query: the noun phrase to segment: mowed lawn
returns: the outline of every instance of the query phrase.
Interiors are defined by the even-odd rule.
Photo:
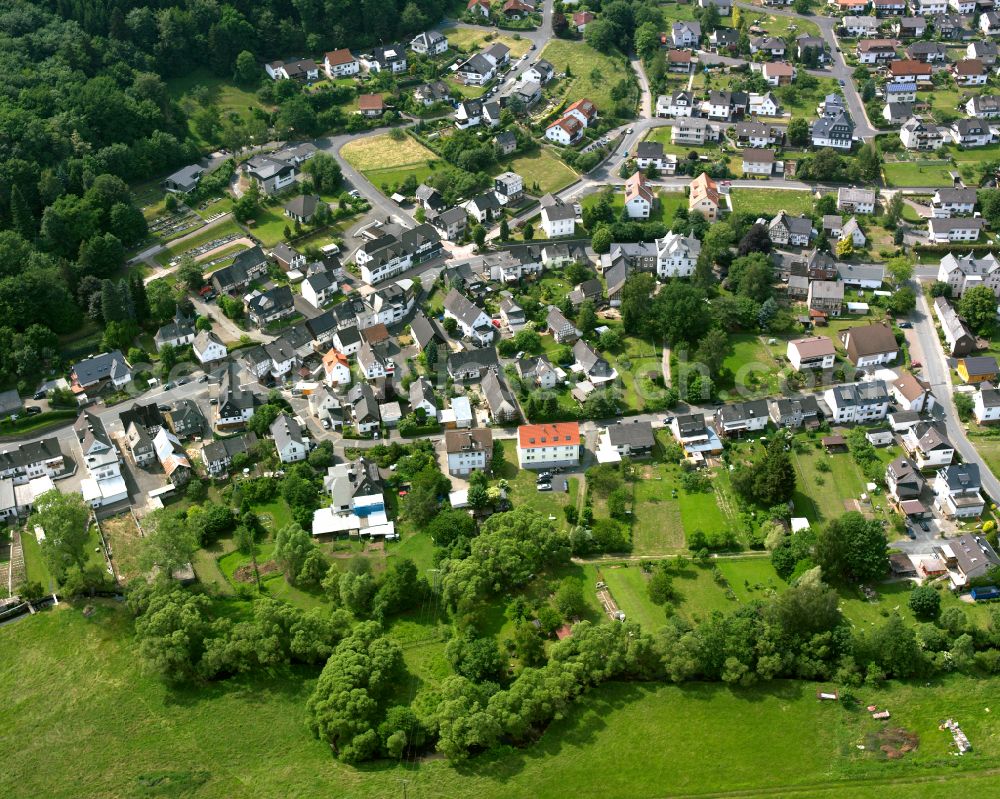
[[[673,191],[662,191],[658,193],[658,201],[648,221],[654,222],[658,221],[670,226],[678,209],[687,206],[687,199],[683,192]],[[617,216],[624,207],[624,194],[617,190],[613,195],[612,203]],[[597,192],[586,197],[582,202],[583,208],[595,206],[601,196],[601,192]]]
[[[569,166],[545,147],[515,158],[507,164],[505,168],[520,175],[524,178],[526,188],[533,194],[541,195],[561,190],[578,179],[578,174]]]
[[[0,629],[0,649],[8,654],[0,694],[0,726],[19,747],[0,774],[0,794],[9,799],[77,799],[84,784],[86,796],[180,797],[321,796],[367,799],[399,795],[402,781],[411,797],[542,799],[716,795],[737,792],[745,796],[801,795],[823,799],[952,799],[957,795],[992,795],[1000,762],[1000,731],[990,710],[1000,680],[950,676],[940,680],[858,689],[859,708],[816,700],[817,683],[776,681],[750,688],[692,683],[682,685],[611,683],[586,693],[532,745],[474,757],[458,769],[437,758],[400,765],[385,761],[362,767],[342,765],[307,730],[305,707],[319,669],[288,669],[189,688],[169,688],[142,670],[131,643],[131,620],[119,604],[97,599],[90,619],[68,603]],[[897,762],[886,762],[877,751],[856,748],[882,726],[862,710],[869,703],[892,709],[892,724],[918,734],[920,747]],[[404,656],[413,677],[429,682],[447,673],[439,645],[427,644]],[[973,743],[973,753],[958,759],[950,753],[951,736],[937,729],[941,718],[956,718]]]
[[[547,60],[554,66],[557,73],[565,72],[568,65],[571,76],[565,80],[554,81],[546,90],[563,96],[568,104],[583,98],[588,98],[596,105],[599,112],[608,117],[615,103],[611,97],[612,88],[623,79],[631,79],[631,71],[626,61],[601,54],[586,43],[552,39],[543,49],[540,58]]]
[[[815,199],[811,191],[754,188],[750,189],[732,189],[730,196],[734,212],[763,216],[770,219],[783,209],[791,215],[812,214],[815,204]]]
[[[388,134],[358,138],[345,145],[341,151],[344,158],[356,169],[364,173],[375,170],[383,170],[416,165],[436,160],[436,154],[412,137],[404,135],[400,140]]]
[[[894,162],[883,164],[883,171],[887,185],[898,187],[914,187],[951,185],[951,178],[949,174],[954,168],[950,162],[936,160],[932,161]]]
[[[809,449],[803,453],[792,451],[792,459],[797,473],[797,485],[794,497],[795,514],[807,517],[811,522],[826,522],[838,517],[848,510],[844,500],[858,499],[865,489],[865,479],[849,452],[828,453],[822,449],[814,449],[811,444]],[[830,471],[822,471],[816,467],[822,461],[830,467]]]
[[[686,545],[680,505],[671,495],[672,482],[666,466],[649,466],[642,471],[642,479],[633,484],[635,489],[632,523],[633,553],[637,555],[667,555],[684,549]]]
[[[667,619],[665,609],[653,603],[649,598],[647,587],[648,577],[637,564],[614,564],[608,567],[602,564],[599,569],[600,578],[606,582],[613,598],[621,611],[626,614],[626,620],[639,623],[646,630],[653,631],[664,625]]]

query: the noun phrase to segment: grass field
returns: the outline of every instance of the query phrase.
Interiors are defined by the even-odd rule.
[[[25,566],[26,579],[30,582],[36,582],[42,585],[46,591],[52,590],[56,587],[53,582],[41,551],[41,547],[33,531],[26,528],[21,534],[22,549]]]
[[[557,72],[565,72],[570,67],[572,77],[562,81],[555,81],[546,89],[562,96],[569,103],[587,97],[597,106],[599,113],[608,116],[615,103],[611,97],[611,90],[621,79],[631,79],[631,71],[626,62],[603,55],[585,43],[560,40],[551,40],[539,56],[551,62]]]
[[[589,692],[527,749],[503,749],[454,768],[438,758],[404,765],[382,762],[355,768],[340,764],[306,730],[304,707],[315,680],[315,670],[288,669],[191,688],[170,689],[141,670],[130,645],[130,620],[118,603],[95,600],[96,614],[88,618],[68,603],[0,629],[0,648],[9,653],[0,690],[0,725],[19,747],[0,774],[0,793],[10,799],[79,797],[84,784],[89,797],[337,796],[358,799],[400,795],[402,781],[413,799],[481,797],[538,799],[734,795],[761,797],[793,795],[836,799],[940,799],[974,791],[988,796],[1000,763],[1000,730],[985,710],[1000,681],[953,676],[940,680],[858,690],[859,706],[818,702],[815,683],[776,681],[749,689],[696,683],[681,686],[613,683]],[[881,727],[862,710],[869,703],[892,709],[892,723],[919,735],[919,748],[899,761],[885,761],[876,750],[856,748]],[[429,642],[406,647],[405,659],[414,679],[428,682],[448,673],[439,643]],[[957,718],[973,743],[974,751],[962,759],[950,755],[950,736],[937,730],[944,717]],[[417,639],[420,629],[397,632]]]
[[[197,133],[193,124],[193,112],[198,106],[189,95],[195,87],[203,87],[207,89],[210,102],[218,108],[221,117],[227,116],[231,113],[236,113],[247,119],[254,109],[272,110],[261,104],[253,92],[244,90],[234,85],[228,80],[214,75],[207,69],[199,68],[182,77],[167,80],[167,89],[171,98],[179,102],[189,115],[189,126],[192,137],[204,145],[208,144]]]
[[[815,199],[811,191],[803,191],[760,188],[762,189],[732,189],[731,194],[731,200],[734,212],[764,216],[771,219],[778,211],[783,209],[790,214],[796,215],[812,213],[815,205]]]
[[[341,151],[344,158],[356,169],[362,172],[395,168],[429,162],[437,157],[434,153],[409,135],[397,140],[388,134],[374,136],[360,138],[345,145]]]
[[[540,195],[558,191],[572,183],[578,178],[577,173],[560,159],[547,149],[543,147],[531,153],[517,157],[507,164],[506,168],[524,177],[526,187],[531,187],[531,191]],[[534,189],[536,182],[538,189]]]
[[[887,185],[898,187],[943,186],[951,186],[951,180],[949,173],[953,168],[949,161],[931,160],[922,161],[885,163],[882,168]]]
[[[813,522],[828,521],[841,515],[847,510],[844,504],[845,499],[858,498],[865,489],[865,480],[858,467],[848,452],[828,454],[823,450],[811,448],[804,453],[794,452],[792,459],[796,469],[798,480],[794,501],[796,514],[804,516]],[[816,465],[824,461],[831,469],[826,472],[820,471]]]
[[[687,199],[683,192],[671,191],[661,191],[658,195],[658,203],[648,221],[653,222],[658,221],[670,225],[678,208],[687,207]],[[620,191],[614,193],[612,203],[617,216],[624,207],[624,194]],[[582,202],[583,207],[590,207],[596,204],[601,196],[600,192],[586,196]]]
[[[498,42],[506,45],[511,51],[510,55],[511,59],[518,58],[528,52],[531,42],[523,38],[514,39],[513,34],[503,34],[499,35],[488,33],[480,28],[460,27],[449,27],[441,31],[448,37],[449,46],[466,52],[470,52],[482,49]]]
[[[654,630],[665,625],[666,615],[664,608],[656,605],[649,598],[647,588],[647,577],[637,564],[613,564],[609,566],[601,566],[599,572],[600,578],[606,582],[611,593],[620,610],[626,614],[626,620],[640,623],[645,629]]]
[[[641,480],[635,483],[635,498],[632,523],[633,551],[635,555],[664,555],[684,549],[686,545],[681,511],[678,502],[671,497],[669,477],[665,466],[649,466],[644,469]]]

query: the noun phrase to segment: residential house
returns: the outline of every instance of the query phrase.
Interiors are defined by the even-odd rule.
[[[906,149],[923,151],[928,150],[934,150],[940,148],[951,135],[948,129],[926,121],[918,117],[911,117],[902,124],[900,131],[900,138],[903,145]]]
[[[848,358],[855,367],[862,368],[890,363],[895,360],[899,352],[899,346],[889,325],[877,322],[848,328],[841,332],[840,336],[846,350]]]
[[[230,265],[212,273],[212,285],[219,294],[234,294],[241,293],[249,287],[251,283],[267,274],[268,264],[267,258],[262,249],[258,245],[238,253]]]
[[[799,339],[789,341],[786,350],[786,357],[795,371],[803,371],[809,369],[831,369],[835,363],[836,353],[833,343],[829,338],[822,336]]]
[[[985,64],[978,59],[964,59],[958,61],[952,65],[952,73],[957,86],[966,87],[985,85],[988,75],[988,70]]]
[[[543,86],[551,81],[555,75],[555,68],[551,63],[543,59],[539,59],[522,73],[521,80],[524,82],[532,82],[537,83]]]
[[[935,403],[928,385],[909,372],[901,372],[899,377],[891,383],[891,391],[894,399],[899,406],[905,410],[920,412],[931,409]]]
[[[928,237],[932,243],[945,243],[957,241],[977,241],[985,227],[985,221],[981,218],[930,218],[928,222]]]
[[[520,420],[520,413],[517,404],[504,379],[498,372],[490,370],[483,377],[481,383],[482,394],[485,398],[491,421],[495,424],[503,425]]]
[[[483,105],[481,101],[477,100],[465,100],[456,105],[455,116],[455,121],[456,127],[463,130],[482,124]]]
[[[427,107],[439,102],[450,103],[452,99],[451,89],[448,84],[442,81],[433,81],[418,86],[414,89],[413,94],[414,99]]]
[[[206,420],[197,403],[190,399],[180,399],[175,402],[170,410],[165,413],[164,418],[171,431],[180,439],[184,439],[203,434],[206,426]]]
[[[721,126],[700,118],[678,117],[671,127],[671,143],[679,145],[694,145],[699,146],[709,142],[718,141],[721,136]]]
[[[315,308],[320,309],[334,298],[340,289],[326,274],[320,273],[307,277],[300,285],[300,291],[303,299]]]
[[[716,454],[722,451],[723,447],[720,439],[714,430],[706,425],[704,413],[677,414],[670,423],[671,432],[688,457],[697,458],[702,457],[706,454]]]
[[[816,397],[810,394],[793,397],[772,399],[769,404],[770,417],[776,426],[783,429],[814,428],[820,424],[820,411]]]
[[[581,440],[578,422],[555,423],[522,425],[518,429],[517,449],[518,463],[521,468],[532,469],[545,469],[555,467],[575,467],[579,465]]]
[[[475,471],[488,471],[492,455],[493,440],[492,431],[487,428],[477,428],[461,431],[446,431],[444,439],[444,447],[447,457],[449,474],[456,476],[466,476]]]
[[[1000,390],[992,383],[988,381],[979,382],[974,398],[974,415],[977,423],[982,425],[1000,421]]]
[[[837,209],[845,213],[864,214],[873,214],[875,210],[876,198],[875,190],[871,189],[842,187],[838,189],[837,200]]]
[[[987,381],[996,385],[998,374],[997,360],[992,356],[961,357],[957,364],[956,371],[965,384],[978,384]]]
[[[938,296],[934,300],[934,310],[945,339],[946,350],[951,357],[965,357],[975,350],[977,345],[977,339],[974,333],[959,315],[947,298]]]
[[[370,285],[385,281],[416,265],[440,256],[442,252],[441,238],[432,225],[424,222],[411,229],[403,231],[399,234],[387,233],[373,240],[364,242],[355,254],[355,260],[360,268],[362,280]]]
[[[584,301],[590,301],[596,305],[600,304],[603,298],[603,287],[599,279],[593,278],[576,285],[572,291],[567,295],[573,307],[577,310]]]
[[[350,410],[352,425],[357,433],[368,434],[378,430],[381,421],[378,403],[371,385],[365,381],[354,384],[349,390],[346,397],[346,401]]]
[[[885,100],[887,105],[913,105],[916,101],[918,88],[916,82],[895,82],[885,84],[883,91]]]
[[[511,131],[504,131],[499,133],[494,137],[493,142],[499,156],[504,156],[512,154],[517,150],[517,140],[515,134]]]
[[[455,382],[465,383],[480,380],[490,371],[499,372],[499,363],[497,353],[494,347],[471,350],[465,350],[449,354],[447,358],[447,369],[449,377]]]
[[[645,175],[641,171],[637,171],[626,180],[624,188],[625,194],[624,207],[630,219],[648,219],[656,199],[656,196],[646,183]]]
[[[886,466],[885,477],[888,493],[897,501],[903,501],[909,499],[918,499],[924,488],[926,482],[920,472],[906,456],[899,456]]]
[[[812,221],[808,216],[794,217],[782,210],[770,222],[768,226],[769,237],[774,244],[804,247],[808,245],[813,233],[812,228]]]
[[[231,361],[227,366],[221,380],[216,408],[216,425],[220,428],[242,427],[253,414],[256,402],[254,395],[250,390],[243,387],[239,379],[238,365]]]
[[[657,117],[691,117],[697,106],[693,93],[683,90],[679,90],[673,94],[658,96],[655,109]],[[640,148],[647,141],[639,144]]]
[[[977,190],[973,188],[945,188],[937,189],[931,199],[932,217],[946,218],[954,216],[971,215],[974,211],[977,201]]]
[[[970,118],[963,118],[953,122],[949,128],[952,141],[964,148],[980,147],[992,144],[995,138],[993,132],[988,123],[983,120]]]
[[[571,343],[580,337],[581,333],[563,314],[556,306],[550,306],[547,315],[547,326],[557,343]]]
[[[883,381],[874,381],[864,383],[846,384],[832,387],[824,392],[823,397],[832,414],[830,421],[836,424],[868,422],[884,419],[887,413],[890,400],[889,394]]]
[[[827,316],[840,316],[844,300],[844,286],[841,282],[825,281],[812,281],[809,285],[807,296],[807,302],[809,309]]]
[[[125,433],[125,440],[130,454],[136,466],[143,468],[157,462],[156,452],[154,447],[152,438],[147,430],[141,423],[133,422],[124,427]]]
[[[575,205],[566,203],[561,200],[550,195],[546,195],[540,202],[541,208],[541,227],[548,239],[574,235],[576,222],[579,214]]]
[[[854,123],[846,113],[842,113],[834,117],[822,117],[813,122],[811,128],[811,142],[814,147],[830,147],[835,149],[850,150],[853,142]]]
[[[771,147],[782,144],[784,135],[781,128],[756,121],[740,122],[735,125],[734,130],[737,145],[741,147],[760,148]]]
[[[780,86],[789,85],[795,77],[796,72],[795,68],[792,64],[785,62],[766,62],[762,68],[762,75],[769,86]]]
[[[655,241],[656,249],[656,273],[662,279],[674,277],[690,277],[693,273],[701,251],[701,243],[695,236],[678,233],[668,232],[664,237]],[[610,287],[610,278],[607,279]]]
[[[697,48],[701,38],[701,27],[699,23],[694,21],[677,21],[672,24],[671,33],[671,40],[674,46],[680,48]]]
[[[638,458],[650,456],[656,444],[655,436],[650,421],[624,421],[607,425],[600,437],[600,449],[612,450],[617,453],[619,457]]]
[[[292,163],[268,155],[261,154],[253,156],[244,163],[242,167],[243,172],[250,181],[255,182],[264,194],[269,196],[282,191],[293,184],[298,174],[298,168]]]
[[[362,64],[371,72],[378,73],[385,71],[395,75],[407,71],[408,65],[405,47],[400,44],[391,44],[387,46],[378,46],[374,48],[372,54],[367,56],[362,56]]]
[[[723,121],[736,121],[744,115],[749,107],[749,95],[744,92],[738,92],[711,90],[707,99],[701,108],[706,116],[712,119]]]
[[[555,143],[566,146],[574,144],[582,138],[585,126],[577,119],[571,116],[565,116],[550,124],[546,129],[545,138]]]
[[[494,328],[490,316],[456,289],[451,289],[444,301],[444,317],[455,319],[463,337],[473,340],[480,346],[486,346],[493,340]]]
[[[464,210],[481,224],[489,224],[500,213],[501,205],[496,195],[492,190],[479,195],[464,204]]]
[[[1000,35],[1000,15],[996,12],[990,11],[981,15],[979,19],[979,28],[982,33],[989,36],[996,36]]]
[[[879,20],[873,16],[860,16],[850,15],[843,18],[841,26],[847,35],[856,38],[868,38],[878,36]]]
[[[430,56],[443,54],[447,51],[449,46],[447,38],[438,31],[432,30],[418,34],[410,43],[410,48],[415,52]]]
[[[974,41],[969,44],[967,48],[967,57],[977,59],[988,66],[993,66],[997,60],[998,51],[996,42],[985,40],[983,41]],[[975,116],[980,115],[972,111],[970,115]]]
[[[437,403],[432,384],[427,377],[419,377],[411,383],[408,394],[411,411],[418,415],[422,412],[426,419],[437,420]]]
[[[76,393],[88,392],[97,393],[109,386],[115,389],[122,389],[132,380],[131,367],[119,349],[92,356],[78,362],[71,367],[71,378],[72,390]]]
[[[184,167],[168,176],[164,181],[163,185],[167,191],[179,193],[187,193],[197,188],[201,177],[204,173],[204,168],[197,164],[193,164]]]
[[[277,263],[280,268],[285,272],[302,269],[306,264],[306,256],[285,243],[280,243],[273,248],[271,255]]]
[[[270,426],[270,434],[274,441],[279,459],[282,463],[292,463],[305,460],[310,447],[309,440],[303,431],[297,420],[286,413],[282,413],[277,416]]]
[[[822,38],[808,34],[801,34],[795,38],[796,48],[796,56],[799,61],[807,63],[824,64],[829,60],[825,42]]]
[[[868,65],[891,61],[896,58],[896,51],[902,43],[894,39],[865,39],[857,43],[856,50],[856,56],[860,64]]]
[[[158,459],[169,481],[175,486],[185,485],[191,477],[192,469],[190,461],[179,439],[165,428],[161,428],[153,438],[153,445]]]
[[[1000,298],[1000,262],[990,253],[981,258],[975,258],[973,253],[958,257],[950,253],[941,259],[937,276],[939,282],[947,283],[951,288],[951,296],[958,299],[967,288],[979,285],[988,285]]]
[[[689,213],[695,211],[699,212],[710,222],[717,221],[721,208],[720,196],[717,183],[704,172],[691,182],[689,189]]]
[[[286,285],[279,285],[263,291],[255,291],[248,295],[244,300],[245,309],[251,322],[259,328],[264,328],[295,313],[292,290]]]
[[[352,376],[349,359],[345,354],[335,349],[330,349],[323,357],[321,362],[324,382],[332,388],[348,387],[352,381]]]
[[[770,420],[768,402],[765,398],[724,405],[716,412],[714,421],[716,429],[720,436],[727,438],[741,435],[747,433],[757,432],[766,428]]]
[[[954,447],[947,439],[941,430],[934,424],[926,422],[921,422],[904,433],[902,437],[903,446],[914,460],[917,467],[922,470],[946,466],[952,462],[955,452]]]
[[[694,65],[691,51],[687,50],[670,50],[667,54],[667,66],[668,72],[674,73],[689,74],[692,70]]]
[[[377,381],[392,375],[395,367],[392,361],[382,356],[368,341],[363,339],[357,354],[357,363],[360,371],[368,381]]]
[[[749,105],[748,109],[750,114],[757,117],[774,117],[779,116],[781,109],[780,104],[772,92],[766,92],[762,94],[754,93],[749,93]],[[774,143],[780,143],[783,139],[783,133],[780,128],[772,128],[777,137]]]
[[[354,57],[349,50],[345,48],[341,48],[333,51],[327,52],[324,57],[324,69],[328,77],[332,79],[358,74],[360,70],[360,64],[357,58]]]
[[[947,59],[947,49],[941,42],[923,41],[916,41],[907,46],[906,51],[907,56],[913,60],[929,63],[944,63]]]
[[[775,159],[774,149],[768,149],[752,147],[744,149],[742,153],[742,170],[744,175],[769,177],[777,171],[779,174],[783,173],[783,162]]]
[[[571,15],[572,22],[577,31],[581,33],[585,31],[587,25],[595,19],[595,16],[592,12],[584,10],[575,12]]]
[[[943,556],[948,569],[950,583],[955,588],[964,588],[970,583],[990,577],[1000,565],[1000,558],[988,540],[982,535],[965,533],[936,548]]]
[[[645,141],[636,144],[635,156],[636,166],[640,169],[645,170],[652,168],[670,175],[676,171],[677,157],[672,154],[668,155],[664,153],[664,146],[661,142]]]
[[[739,42],[739,32],[733,28],[722,27],[718,27],[709,34],[709,41],[710,47],[720,54],[728,52],[736,52]]]
[[[834,118],[842,114],[847,113],[845,102],[843,96],[836,94],[827,94],[817,108],[817,115],[824,117]]]
[[[357,326],[352,326],[338,329],[334,334],[331,340],[334,347],[346,356],[356,355],[360,349],[362,341],[360,331]]]
[[[196,332],[194,326],[186,321],[175,321],[160,327],[154,336],[154,342],[157,352],[161,351],[166,344],[172,347],[185,346],[194,343]]]
[[[499,175],[494,178],[494,191],[498,198],[501,204],[505,206],[518,203],[524,197],[524,182],[522,177],[516,173],[508,171]]]
[[[605,383],[616,378],[617,374],[610,364],[586,342],[580,339],[573,346],[574,363],[572,367],[574,372],[582,374],[594,385]]]
[[[867,239],[856,218],[852,216],[842,227],[841,232],[840,239],[850,238],[855,249],[859,249],[864,248],[867,244]]]
[[[286,61],[276,61],[265,64],[265,71],[272,80],[299,80],[308,81],[317,80],[319,76],[319,68],[313,60],[301,58],[292,58]]]
[[[778,37],[766,36],[752,37],[749,42],[751,54],[762,54],[772,59],[780,59],[785,57],[786,49],[786,44],[784,40]]]
[[[980,492],[981,482],[978,464],[965,463],[946,466],[938,470],[934,481],[935,507],[948,518],[969,518],[981,516],[985,508],[985,502]],[[963,551],[961,542],[962,537],[946,545],[953,552]],[[994,553],[992,560],[995,565],[1000,565],[1000,561]],[[978,545],[975,550],[969,551],[982,551]]]
[[[531,358],[522,358],[514,362],[514,369],[520,380],[530,387],[538,387],[544,389],[552,389],[557,385],[559,378],[556,369],[544,355]]]
[[[251,433],[243,435],[221,439],[216,439],[206,443],[201,452],[203,461],[209,476],[217,477],[227,472],[231,465],[233,457],[239,454],[246,455],[257,442],[256,434]]]
[[[921,16],[913,17],[900,17],[895,19],[892,23],[892,30],[896,35],[907,39],[920,38],[924,36],[928,26],[927,20]]]

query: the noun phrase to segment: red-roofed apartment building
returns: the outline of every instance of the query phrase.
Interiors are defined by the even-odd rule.
[[[534,469],[542,469],[554,467],[578,466],[580,458],[580,431],[578,422],[567,422],[527,425],[523,425],[518,428],[518,442],[517,446],[518,462],[521,468]]]
[[[570,145],[576,143],[583,136],[584,125],[575,116],[565,116],[551,124],[546,130],[545,137],[549,140],[561,145]]]

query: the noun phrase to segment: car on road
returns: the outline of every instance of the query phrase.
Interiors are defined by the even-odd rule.
[[[930,526],[926,520],[920,520],[919,525],[924,532],[930,532]]]
[[[551,483],[542,483],[537,485],[537,491],[551,491],[552,487]]]
[[[629,135],[633,134],[634,133],[634,129],[633,128],[629,128],[626,130],[626,134]]]
[[[912,327],[912,323],[905,321],[899,323],[899,327],[902,329],[911,329]]]
[[[203,375],[198,379],[197,383],[204,383],[208,381],[208,375],[206,374],[207,375]]]
[[[842,80],[838,80],[839,85],[843,88],[845,84],[844,80],[840,79]]]
[[[172,382],[167,382],[162,388],[166,391],[172,390],[175,386],[176,385]]]

